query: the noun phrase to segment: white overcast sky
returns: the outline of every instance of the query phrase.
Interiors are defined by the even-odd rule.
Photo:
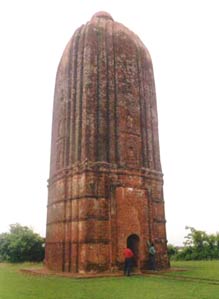
[[[137,0],[133,1],[105,0],[70,0],[1,0],[0,5],[0,136],[1,140],[0,155],[0,232],[8,231],[9,225],[17,222],[30,226],[41,235],[45,235],[47,195],[47,181],[49,174],[52,109],[56,70],[64,48],[76,29],[89,20],[95,12],[104,10],[111,14],[114,20],[123,24],[137,34],[146,46],[151,54],[154,68],[158,109],[161,159],[164,176],[165,207],[167,223],[167,237],[170,244],[181,245],[184,239],[186,225],[212,233],[219,231],[219,190],[219,133],[219,1],[215,0]]]

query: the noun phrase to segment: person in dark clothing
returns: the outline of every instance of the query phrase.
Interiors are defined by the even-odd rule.
[[[124,251],[125,262],[124,263],[124,275],[130,276],[131,266],[132,268],[132,260],[134,255],[131,249],[129,248],[125,248]]]
[[[148,241],[149,260],[149,269],[152,270],[156,270],[156,266],[155,257],[156,251],[153,243],[149,243]]]

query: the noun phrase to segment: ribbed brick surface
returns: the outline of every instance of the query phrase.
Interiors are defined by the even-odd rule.
[[[163,179],[160,162],[156,100],[152,63],[148,51],[136,35],[121,24],[114,22],[111,16],[103,11],[94,15],[91,21],[77,29],[64,52],[58,68],[55,88],[49,188],[46,245],[46,266],[57,271],[78,272],[112,270],[121,266],[123,261],[123,249],[127,244],[128,237],[134,235],[132,243],[136,256],[136,267],[147,269],[148,253],[146,240],[154,241],[157,251],[157,265],[161,268],[168,268],[163,193]]]

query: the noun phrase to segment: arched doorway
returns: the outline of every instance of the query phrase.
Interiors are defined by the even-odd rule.
[[[139,253],[139,245],[140,239],[137,234],[134,234],[130,235],[127,239],[127,247],[131,249],[133,251],[134,255],[134,262],[133,260],[134,267],[138,267]]]

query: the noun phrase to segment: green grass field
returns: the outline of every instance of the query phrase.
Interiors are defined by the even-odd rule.
[[[49,276],[37,276],[25,275],[18,271],[22,268],[34,267],[30,264],[0,264],[0,299],[85,299],[149,299],[219,299],[219,261],[200,261],[198,262],[173,262],[172,267],[186,270],[184,271],[173,271],[165,273],[158,273],[157,275],[105,278],[79,279],[68,278]],[[42,265],[37,265],[36,268]]]

